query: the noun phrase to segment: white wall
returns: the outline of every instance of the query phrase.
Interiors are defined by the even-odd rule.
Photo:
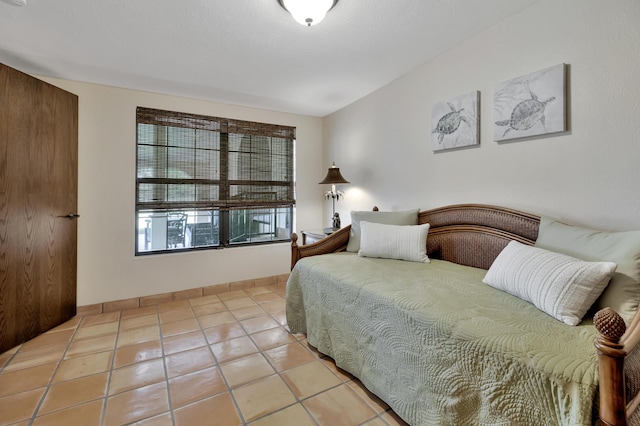
[[[290,265],[290,244],[286,243],[270,245],[134,257],[135,211],[136,106],[140,106],[177,111],[293,126],[297,128],[296,158],[297,170],[297,229],[317,228],[322,219],[322,189],[316,184],[326,172],[321,161],[322,151],[322,120],[318,118],[260,110],[57,79],[39,77],[79,96],[79,182],[78,211],[81,217],[78,222],[78,285],[77,302],[79,306],[108,301],[168,292],[288,273]]]
[[[297,126],[297,230],[328,226],[331,204],[320,197],[324,188],[317,185],[334,159],[351,185],[341,186],[347,197],[336,204],[344,225],[349,223],[349,210],[378,206],[382,209],[429,208],[455,203],[491,203],[552,216],[574,223],[613,229],[640,229],[640,73],[640,3],[635,0],[545,0],[495,26],[339,112],[321,119],[49,78],[42,79],[79,95],[79,194],[78,251],[78,305],[82,305],[281,274],[289,271],[289,244],[134,257],[135,146],[135,107],[141,106]],[[492,95],[496,83],[563,62],[569,64],[570,131],[564,134],[517,142],[498,144],[492,141]],[[473,90],[481,90],[481,145],[476,148],[435,153],[431,151],[431,105]]]
[[[344,175],[353,184],[343,186],[347,197],[338,206],[344,224],[349,223],[349,211],[378,205],[384,211],[419,207],[425,209],[456,203],[484,203],[501,205],[539,214],[547,214],[572,223],[610,229],[640,229],[640,3],[636,0],[544,0],[500,23],[357,102],[324,119],[325,160],[336,160]],[[569,64],[569,88],[570,131],[563,134],[500,144],[493,141],[493,88],[497,83],[560,63]],[[475,148],[433,153],[431,149],[431,108],[434,103],[472,91],[481,91],[481,145]]]

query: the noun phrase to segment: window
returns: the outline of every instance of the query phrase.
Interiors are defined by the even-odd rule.
[[[293,229],[294,197],[294,150],[295,128],[291,127],[158,110],[137,107],[136,255],[181,250],[212,248],[285,241],[289,240]]]

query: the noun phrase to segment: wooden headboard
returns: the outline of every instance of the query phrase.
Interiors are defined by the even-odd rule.
[[[462,204],[443,207],[425,211],[419,213],[419,224],[429,223],[430,227],[427,240],[427,253],[430,258],[440,259],[478,268],[488,269],[501,251],[512,239],[524,244],[533,245],[538,235],[540,217],[519,211],[495,206],[475,204]]]
[[[430,258],[440,259],[478,268],[488,269],[501,251],[512,239],[532,246],[537,238],[540,220],[539,216],[501,207],[477,204],[461,204],[448,206],[420,212],[418,218],[419,224],[430,223],[430,228],[427,240],[427,253]],[[298,247],[296,233],[292,237],[292,248],[291,269],[300,258],[321,254],[345,251],[349,238],[350,224],[317,243]]]

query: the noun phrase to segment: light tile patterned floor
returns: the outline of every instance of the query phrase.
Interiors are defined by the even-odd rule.
[[[336,367],[334,361],[320,354],[307,344],[305,336],[288,333],[285,317],[284,284],[259,287],[152,306],[74,319],[20,346],[0,355],[0,425],[116,425],[129,424],[152,425],[278,425],[360,425],[377,426],[405,424],[385,403],[367,391],[359,381]]]

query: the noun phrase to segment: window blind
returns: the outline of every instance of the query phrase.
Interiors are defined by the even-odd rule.
[[[293,154],[295,127],[266,124],[152,109],[139,107],[137,111],[138,133],[137,179],[138,183],[138,206],[146,208],[195,207],[237,207],[294,205]]]
[[[192,209],[210,209],[224,213],[231,210],[293,208],[295,204],[294,185],[294,144],[296,131],[294,127],[138,107],[137,112],[137,153],[136,212],[161,210],[170,211]]]

